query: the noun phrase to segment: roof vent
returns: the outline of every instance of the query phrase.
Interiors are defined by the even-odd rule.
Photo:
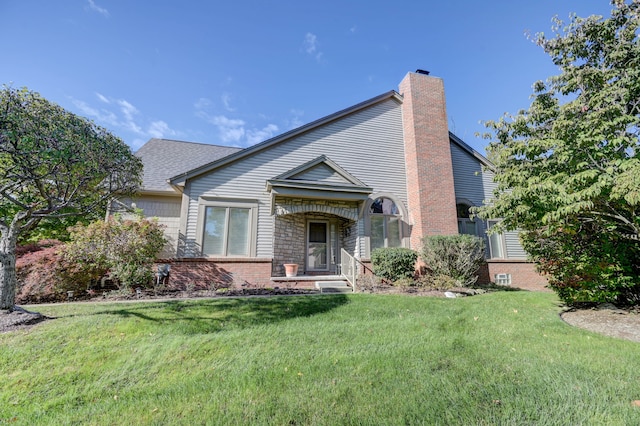
[[[430,73],[429,71],[420,69],[418,69],[417,68],[416,73],[420,74],[429,75]]]

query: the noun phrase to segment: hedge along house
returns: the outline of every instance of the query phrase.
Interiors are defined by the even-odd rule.
[[[169,242],[160,261],[172,264],[172,279],[200,286],[234,284],[269,286],[285,279],[284,264],[298,264],[297,282],[345,274],[352,257],[365,265],[369,262],[371,251],[379,247],[407,247],[419,249],[422,236],[467,233],[485,237],[488,248],[488,265],[483,281],[494,280],[527,288],[542,287],[545,283],[528,261],[515,232],[487,237],[486,230],[495,223],[469,219],[469,208],[491,198],[493,183],[489,162],[448,130],[443,81],[419,70],[407,75],[400,84],[399,92],[391,91],[245,149],[157,139],[152,139],[137,152],[145,166],[143,189],[134,203],[149,217],[156,217],[165,226]]]

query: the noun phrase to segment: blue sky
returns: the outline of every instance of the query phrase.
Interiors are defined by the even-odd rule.
[[[482,153],[487,142],[474,135],[484,129],[479,121],[499,118],[504,113],[528,107],[532,83],[558,72],[549,59],[524,33],[550,32],[553,15],[566,20],[572,11],[583,17],[593,14],[609,15],[611,8],[607,0],[499,0],[493,1],[463,0],[443,2],[395,0],[339,1],[332,0],[298,1],[88,0],[0,0],[0,85],[25,86],[77,114],[90,118],[122,138],[135,150],[152,137],[245,147],[391,90],[395,90],[406,73],[420,68],[444,79],[450,130]]]

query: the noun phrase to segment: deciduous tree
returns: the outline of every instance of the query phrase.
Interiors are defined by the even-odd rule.
[[[141,183],[142,163],[122,140],[90,121],[69,112],[29,90],[4,87],[0,92],[0,310],[12,310],[15,302],[16,277],[15,272],[15,254],[16,242],[19,236],[33,229],[44,219],[52,220],[80,216],[106,208],[107,200],[117,195],[132,195]]]
[[[560,69],[560,73],[544,82],[535,83],[532,103],[527,110],[485,124],[490,128],[488,154],[495,166],[497,188],[490,204],[478,211],[482,218],[504,218],[498,229],[522,229],[525,242],[530,248],[550,238],[559,250],[555,255],[571,258],[571,251],[584,242],[585,238],[575,238],[579,233],[594,232],[611,241],[626,241],[632,248],[637,246],[640,235],[640,162],[639,149],[640,113],[640,0],[613,0],[611,17],[591,16],[584,19],[573,15],[567,25],[556,19],[553,38],[540,33],[534,38]],[[638,285],[637,272],[619,265],[600,269],[609,273],[614,270]],[[586,249],[581,261],[590,263],[597,254],[584,245],[580,250]],[[536,260],[548,260],[549,250],[530,250]],[[592,278],[597,282],[611,278],[603,275]]]

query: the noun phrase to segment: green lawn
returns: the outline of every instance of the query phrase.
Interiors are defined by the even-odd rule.
[[[504,292],[458,299],[381,295],[340,295],[105,304],[85,303],[30,307],[55,318],[29,330],[0,335],[0,424],[186,424],[364,425],[437,424],[570,425],[585,424],[640,424],[640,407],[634,407],[631,401],[640,400],[640,345],[595,334],[565,325],[558,317],[559,303],[552,293]]]

